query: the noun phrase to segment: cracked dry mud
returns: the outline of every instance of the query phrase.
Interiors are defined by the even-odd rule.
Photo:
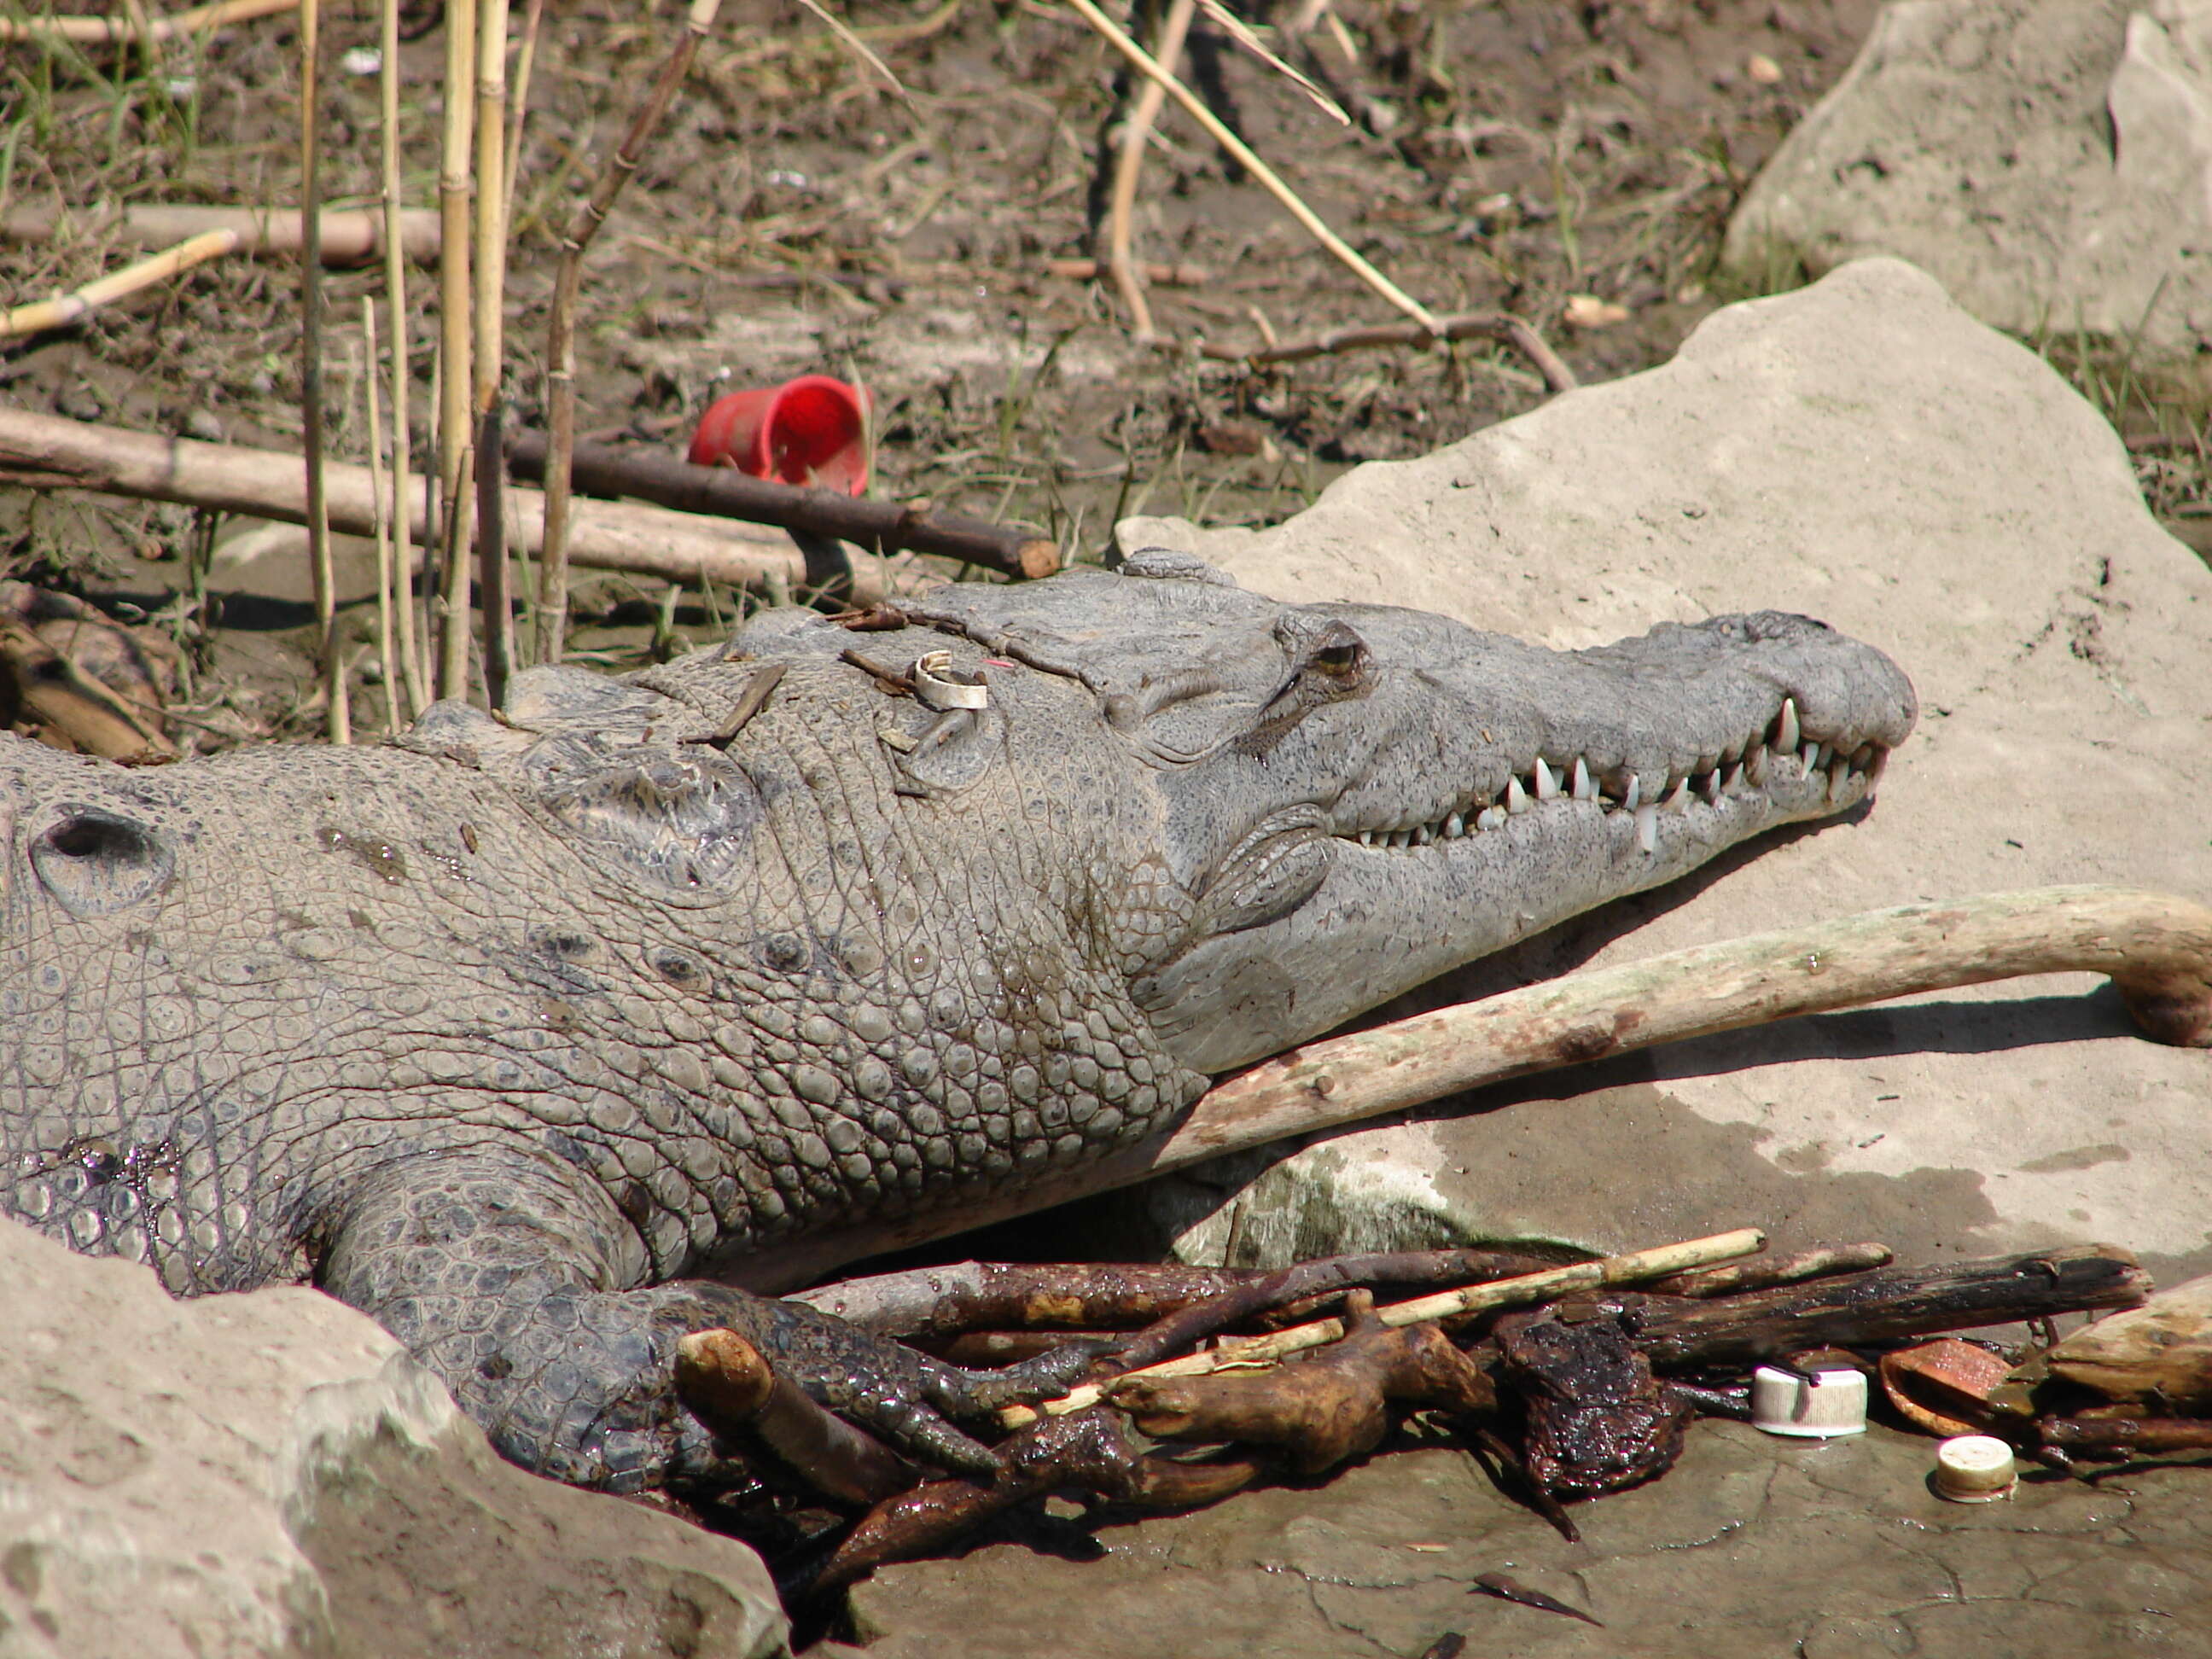
[[[854,1607],[874,1659],[911,1659],[954,1650],[981,1659],[1075,1647],[1096,1659],[1143,1656],[1419,1656],[1447,1631],[1464,1633],[1469,1651],[1531,1659],[1597,1655],[1647,1659],[1865,1659],[1915,1654],[2008,1659],[2212,1651],[2212,1518],[2197,1469],[2159,1467],[2083,1483],[2034,1473],[2009,1501],[1968,1507],[1936,1498],[1924,1486],[1936,1442],[1876,1426],[1865,1437],[1825,1443],[1776,1440],[1738,1423],[1697,1425],[1682,1462],[1665,1480],[1572,1510],[1585,1542],[1572,1546],[1498,1493],[1465,1453],[1437,1443],[1377,1457],[1320,1486],[1256,1492],[1207,1511],[1097,1528],[1094,1559],[1072,1526],[995,1537],[960,1560],[888,1567],[854,1591]],[[1470,1592],[1474,1578],[1499,1571],[1603,1620],[1605,1629]]]

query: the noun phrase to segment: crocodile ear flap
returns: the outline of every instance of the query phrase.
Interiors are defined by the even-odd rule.
[[[1291,661],[1290,672],[1236,745],[1242,753],[1263,756],[1270,751],[1307,715],[1327,704],[1367,696],[1374,684],[1373,655],[1364,639],[1349,624],[1339,619],[1317,617],[1308,612],[1291,611],[1278,621],[1274,633]]]

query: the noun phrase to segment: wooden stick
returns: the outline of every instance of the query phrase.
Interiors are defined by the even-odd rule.
[[[1576,389],[1579,380],[1530,323],[1505,313],[1462,313],[1442,319],[1440,331],[1433,333],[1413,325],[1381,325],[1346,328],[1287,344],[1269,343],[1253,352],[1201,342],[1199,354],[1213,361],[1261,365],[1293,362],[1347,351],[1395,346],[1422,345],[1486,336],[1516,349],[1542,376],[1549,390],[1555,393]]]
[[[398,513],[387,510],[383,462],[384,434],[378,392],[379,358],[374,295],[363,295],[362,307],[366,363],[363,383],[367,417],[366,426],[372,487],[372,517],[378,563],[377,643],[383,682],[386,735],[396,733],[403,725],[399,702],[399,673],[395,645],[395,611],[404,616],[408,609],[404,593],[395,602],[394,589],[405,586],[394,551],[393,530]]]
[[[174,439],[0,407],[0,481],[42,487],[73,487],[302,523],[307,511],[299,454]],[[696,584],[708,580],[762,592],[777,581],[792,587],[804,582],[804,560],[781,535],[764,539],[747,526],[636,503],[579,501],[573,527],[576,564]],[[325,501],[332,527],[342,533],[366,536],[374,532],[369,470],[333,462],[325,465]],[[504,502],[508,543],[525,554],[535,552],[544,501],[534,490],[509,489]],[[864,605],[890,597],[885,573],[872,564],[855,574]],[[427,543],[430,509],[418,498],[405,519],[413,540]]]
[[[546,0],[528,0],[518,52],[505,149],[506,158],[502,212],[511,236],[515,185],[518,174],[530,91]]]
[[[883,554],[905,550],[948,556],[1025,579],[1051,574],[1060,568],[1060,549],[1051,539],[954,515],[914,512],[896,503],[751,477],[729,468],[694,466],[677,458],[580,443],[573,446],[568,471],[575,486],[596,493],[629,495],[689,512],[735,518],[848,541]],[[548,441],[533,434],[518,434],[508,445],[508,463],[519,477],[546,477],[551,497]]]
[[[1132,265],[1148,286],[1203,287],[1212,282],[1212,274],[1206,267],[1191,263],[1139,262]],[[1108,262],[1091,258],[1063,258],[1044,260],[1042,268],[1046,276],[1062,280],[1090,281],[1110,273]],[[798,274],[766,273],[768,276],[787,281],[794,287],[804,278]]]
[[[236,237],[234,250],[242,255],[297,254],[306,244],[301,214],[289,210],[155,204],[140,204],[79,214],[52,207],[24,208],[0,216],[0,238],[43,242],[67,228],[83,235],[108,234],[135,244],[167,244],[216,231],[229,231]],[[350,266],[366,264],[381,255],[391,237],[381,210],[324,211],[318,221],[320,256],[326,265]],[[436,258],[440,240],[437,215],[427,210],[402,214],[397,235],[402,257],[419,264]]]
[[[307,528],[328,741],[339,745],[350,743],[349,689],[336,622],[335,585],[325,496],[325,416],[322,379],[322,263],[310,259],[301,261],[301,384]],[[319,246],[320,125],[319,0],[303,0],[300,7],[301,219],[303,246]]]
[[[1178,1128],[1083,1168],[1028,1182],[1021,1194],[979,1200],[952,1214],[872,1224],[755,1252],[742,1264],[745,1284],[758,1289],[807,1282],[841,1264],[1134,1182],[1212,1157],[1410,1109],[1464,1090],[1671,1042],[1948,988],[2028,975],[2086,971],[2111,975],[2147,1036],[2177,1046],[2212,1047],[2212,909],[2173,896],[2105,887],[2060,887],[1979,896],[1952,904],[1899,907],[1691,950],[1611,969],[1590,970],[1292,1051],[1222,1083],[1199,1101]]]
[[[571,463],[575,446],[575,314],[580,301],[584,256],[662,121],[719,9],[719,0],[693,0],[684,35],[671,52],[617,149],[564,234],[550,308],[545,396],[550,447],[545,471],[545,511],[538,574],[537,655],[540,662],[557,663],[562,655],[567,623],[572,479]]]
[[[1140,72],[1155,81],[1218,143],[1227,149],[1327,250],[1373,291],[1432,334],[1442,327],[1437,319],[1380,272],[1326,225],[1300,198],[1187,87],[1155,61],[1089,0],[1067,0],[1067,3]]]
[[[19,337],[67,325],[103,305],[167,279],[196,265],[233,252],[240,244],[236,232],[219,229],[198,234],[152,257],[86,283],[67,295],[15,307],[0,315],[0,338]]]
[[[434,252],[438,216],[428,212],[409,214],[404,207],[399,115],[399,0],[380,0],[381,62],[380,78],[384,274],[391,325],[392,497],[386,517],[403,547],[408,547],[410,450],[410,374],[409,348],[412,317],[407,301],[405,226],[413,218],[428,226]],[[413,562],[410,546],[394,561],[397,647],[401,662],[409,715],[419,715],[428,705],[430,677],[415,629],[417,606],[412,578]]]
[[[1511,1278],[1472,1285],[1379,1309],[1376,1315],[1384,1327],[1397,1328],[1553,1299],[1578,1290],[1633,1283],[1754,1254],[1765,1247],[1765,1234],[1747,1227],[1703,1238]],[[1063,1415],[1096,1404],[1128,1377],[1187,1376],[1271,1364],[1290,1355],[1340,1340],[1347,1327],[1340,1319],[1328,1318],[1258,1337],[1228,1341],[1212,1350],[1164,1362],[1075,1389],[1038,1407],[1007,1407],[998,1414],[1002,1426],[1018,1429],[1042,1415]]]
[[[471,400],[473,386],[470,227],[477,46],[474,0],[450,0],[444,9],[445,52],[440,198],[441,218],[440,392],[437,410],[440,515],[437,529],[439,650],[434,696],[441,699],[467,696],[469,690],[471,514],[462,510],[469,494]]]
[[[479,553],[478,601],[483,619],[483,657],[489,705],[501,708],[517,658],[509,566],[500,507],[504,343],[503,324],[507,257],[505,157],[506,57],[509,22],[508,0],[478,0],[472,319],[472,349],[477,501],[476,538]]]
[[[1166,98],[1165,89],[1158,79],[1146,78],[1126,122],[1118,148],[1109,204],[1106,265],[1131,316],[1132,328],[1139,340],[1151,340],[1155,331],[1143,287],[1131,258],[1132,219],[1137,190],[1151,131]],[[1157,60],[1170,70],[1180,58],[1198,0],[1172,0],[1158,42]]]
[[[127,13],[122,17],[49,16],[0,19],[0,42],[59,40],[79,45],[136,42],[151,46],[190,34],[208,33],[236,23],[287,12],[298,7],[301,0],[222,0],[161,19],[135,21]]]
[[[1814,1249],[1785,1258],[1741,1262],[1690,1273],[1655,1282],[1647,1288],[1656,1293],[1705,1299],[1798,1283],[1807,1279],[1866,1271],[1887,1266],[1893,1260],[1893,1252],[1880,1243],[1869,1242]]]

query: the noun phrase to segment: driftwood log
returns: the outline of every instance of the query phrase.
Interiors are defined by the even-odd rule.
[[[1022,579],[1051,575],[1061,567],[1059,544],[1032,532],[820,489],[750,477],[729,468],[697,466],[678,458],[579,442],[571,462],[574,487],[580,494],[631,496],[687,513],[778,526],[790,531],[848,542],[882,555],[907,551],[951,557]],[[508,466],[517,477],[542,480],[549,447],[543,435],[524,433],[508,442]]]

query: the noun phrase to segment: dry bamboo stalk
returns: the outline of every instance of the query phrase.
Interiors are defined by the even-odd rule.
[[[1431,313],[1381,273],[1336,234],[1268,166],[1178,79],[1157,63],[1089,0],[1067,0],[1067,3],[1142,73],[1154,80],[1218,143],[1227,149],[1326,249],[1376,294],[1434,334],[1442,326]]]
[[[469,238],[476,64],[476,10],[470,0],[453,0],[443,9],[446,43],[440,196],[441,228],[441,333],[437,442],[439,463],[438,599],[439,648],[434,696],[440,699],[465,697],[469,690],[471,515],[461,509],[469,497],[471,397],[473,387]]]
[[[1376,1310],[1382,1324],[1395,1328],[1497,1309],[1547,1301],[1582,1290],[1647,1280],[1755,1254],[1765,1248],[1766,1236],[1758,1229],[1744,1228],[1711,1237],[1505,1279],[1467,1285]],[[1019,1429],[1043,1415],[1063,1415],[1096,1405],[1128,1378],[1203,1376],[1226,1370],[1270,1366],[1289,1355],[1337,1341],[1347,1328],[1341,1319],[1327,1318],[1254,1338],[1225,1340],[1215,1348],[1166,1361],[1081,1387],[1036,1407],[1011,1407],[998,1413],[1001,1426]]]
[[[244,255],[297,254],[305,245],[301,216],[294,210],[140,204],[80,214],[49,206],[19,209],[0,218],[0,238],[35,242],[52,238],[65,227],[79,234],[109,234],[131,243],[166,245],[212,231],[232,231],[237,237],[235,251]],[[351,267],[379,256],[390,234],[381,210],[349,210],[319,215],[319,255],[326,264]],[[403,214],[397,234],[404,258],[421,264],[435,258],[439,245],[437,215],[427,210]]]
[[[530,89],[546,0],[527,0],[512,92],[510,113],[504,153],[506,157],[502,212],[503,219],[512,234],[514,191],[518,173]]]
[[[503,305],[506,270],[504,126],[508,0],[478,0],[473,285],[473,404],[477,467],[477,539],[480,556],[478,601],[484,620],[483,658],[488,699],[494,708],[503,707],[508,679],[517,665],[509,566],[500,510],[503,366]]]
[[[394,612],[405,612],[404,599],[395,604],[398,565],[392,533],[397,514],[388,507],[383,462],[384,432],[378,390],[379,358],[374,295],[362,297],[362,323],[367,366],[363,379],[372,489],[372,517],[378,564],[378,649],[383,675],[387,734],[398,732],[402,725],[398,686],[399,677],[394,644]]]
[[[380,76],[382,215],[386,291],[391,321],[392,495],[386,518],[404,545],[409,540],[410,399],[411,381],[409,349],[411,315],[408,304],[403,228],[411,216],[427,220],[434,231],[435,215],[409,216],[404,207],[399,122],[399,0],[380,0],[381,61]],[[416,611],[410,554],[395,560],[398,647],[403,671],[409,715],[418,715],[428,704],[428,677],[415,627]]]
[[[1133,331],[1139,340],[1152,338],[1155,331],[1141,281],[1131,258],[1132,218],[1148,138],[1167,94],[1159,80],[1147,77],[1124,126],[1117,155],[1109,204],[1107,267],[1131,316]],[[1180,58],[1198,0],[1172,0],[1158,42],[1157,60],[1170,70]]]
[[[538,574],[536,655],[540,663],[557,663],[563,653],[568,606],[568,571],[573,512],[571,470],[575,441],[575,313],[580,300],[584,255],[660,124],[719,9],[719,0],[692,0],[684,34],[665,60],[648,94],[637,109],[623,139],[564,234],[551,304],[545,380],[549,447],[544,482],[545,510]]]
[[[236,232],[225,229],[205,232],[127,267],[84,284],[68,295],[15,307],[0,314],[0,338],[27,335],[63,326],[115,300],[167,279],[196,265],[234,251],[240,245]]]
[[[952,1215],[872,1224],[751,1253],[742,1266],[748,1287],[775,1290],[813,1280],[842,1264],[1117,1188],[1206,1158],[1410,1109],[1468,1089],[1667,1042],[1954,987],[2028,975],[2087,971],[2112,975],[2148,1036],[2179,1046],[2212,1047],[2212,908],[2169,895],[2100,887],[2062,887],[1979,896],[1954,903],[1881,910],[1589,971],[1294,1050],[1222,1083],[1195,1103],[1180,1127],[1091,1165],[1027,1182],[1021,1193],[970,1205]]]
[[[155,21],[126,15],[120,18],[72,16],[0,19],[0,42],[59,40],[79,45],[136,42],[150,46],[194,33],[207,33],[235,23],[280,14],[297,8],[301,0],[222,0]]]
[[[325,495],[325,416],[322,380],[322,267],[319,259],[301,260],[301,380],[307,523],[328,740],[341,745],[350,742],[350,725],[347,684],[336,623],[335,588]],[[300,7],[301,207],[303,246],[319,246],[319,0],[303,0]]]
[[[305,522],[303,474],[299,454],[174,439],[0,407],[0,483],[44,488],[77,487],[298,523]],[[761,592],[777,580],[794,588],[804,582],[804,559],[787,536],[732,521],[635,503],[586,500],[576,503],[574,562],[591,568],[623,570],[693,585],[710,580]],[[335,532],[365,536],[373,532],[372,480],[368,468],[330,461],[325,466],[325,507]],[[507,540],[520,552],[533,553],[544,503],[537,491],[510,489],[504,501]],[[856,574],[858,603],[871,604],[892,594],[890,574],[879,562],[863,559]],[[408,516],[413,540],[426,544],[434,507],[418,498]]]

